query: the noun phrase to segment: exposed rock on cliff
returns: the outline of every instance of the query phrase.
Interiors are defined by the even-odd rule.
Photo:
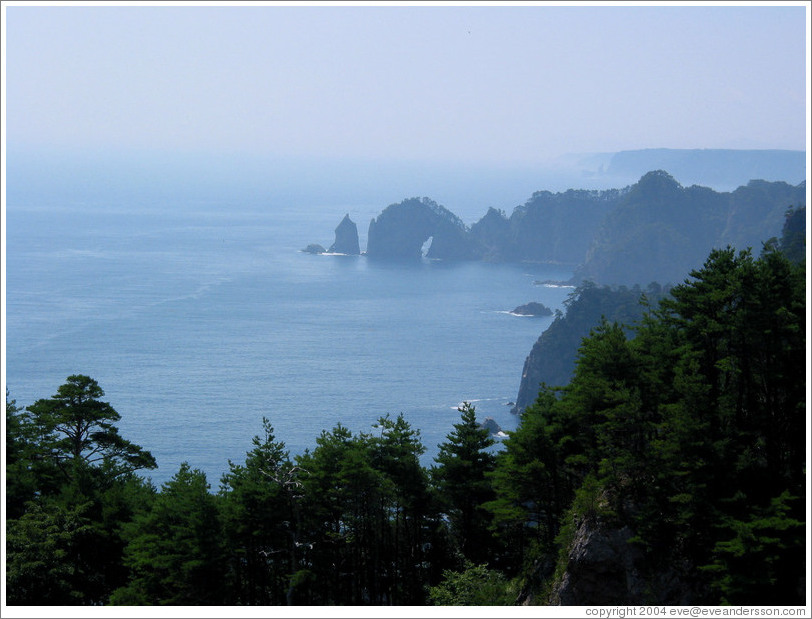
[[[661,561],[657,567],[649,564],[641,547],[633,542],[634,532],[628,525],[610,524],[598,518],[583,518],[578,525],[568,550],[563,571],[553,584],[548,602],[553,605],[595,605],[656,604],[681,605],[698,603],[699,594],[691,585],[691,576],[684,566],[670,564]]]
[[[400,203],[388,206],[378,217],[370,222],[366,255],[372,258],[402,259],[417,260],[421,258],[423,245],[431,238],[431,244],[427,253],[427,258],[446,259],[479,259],[482,255],[481,247],[471,241],[467,228],[460,218],[428,198],[411,198]]]
[[[566,569],[553,586],[550,602],[557,605],[619,605],[627,603],[640,586],[637,564],[642,558],[641,552],[628,543],[633,534],[627,525],[618,529],[604,526],[585,518],[578,527],[567,557]]]
[[[347,213],[335,230],[335,242],[330,246],[329,253],[339,253],[351,255],[360,255],[360,250],[357,227]]]

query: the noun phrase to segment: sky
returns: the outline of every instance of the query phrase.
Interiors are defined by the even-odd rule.
[[[306,159],[452,162],[482,165],[531,165],[570,153],[607,152],[644,148],[713,148],[806,149],[807,136],[806,2],[780,6],[589,5],[557,6],[540,4],[477,6],[466,5],[262,6],[150,6],[146,5],[46,6],[6,2],[5,48],[6,145],[10,152],[162,153],[188,157],[209,153]]]

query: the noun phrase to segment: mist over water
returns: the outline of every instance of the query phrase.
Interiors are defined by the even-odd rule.
[[[340,423],[355,431],[370,431],[380,415],[403,413],[427,446],[426,465],[459,417],[455,409],[463,401],[475,401],[479,417],[492,416],[507,431],[518,423],[506,404],[516,398],[525,356],[551,319],[510,316],[512,308],[534,300],[559,309],[572,289],[533,285],[537,280],[569,278],[571,268],[547,265],[423,262],[412,264],[378,263],[361,256],[314,256],[299,251],[310,242],[331,243],[333,230],[345,213],[358,222],[362,249],[366,244],[366,223],[387,205],[367,203],[321,204],[298,200],[128,200],[114,197],[60,203],[9,201],[7,212],[7,382],[11,397],[22,407],[53,394],[69,375],[79,373],[95,377],[122,418],[119,425],[123,436],[153,452],[160,468],[148,474],[159,483],[171,477],[183,460],[205,471],[214,488],[231,460],[241,463],[265,415],[293,454],[312,448],[319,433]]]
[[[573,188],[619,188],[637,180],[631,174],[619,179],[593,174],[609,156],[567,159],[547,164],[501,165],[469,163],[312,159],[241,155],[132,152],[125,154],[96,151],[80,152],[31,152],[13,148],[15,156],[9,158],[8,189],[9,204],[66,206],[72,202],[114,209],[126,205],[140,209],[168,208],[185,209],[202,204],[219,208],[250,204],[276,210],[296,206],[305,213],[315,205],[349,208],[365,206],[368,218],[352,216],[359,228],[359,234],[365,235],[369,221],[388,205],[412,197],[429,197],[459,215],[468,226],[479,220],[491,206],[509,214],[538,190],[563,191]],[[340,218],[326,229],[329,236]]]

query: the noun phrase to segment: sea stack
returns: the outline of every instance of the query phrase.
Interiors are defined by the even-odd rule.
[[[357,227],[347,213],[335,230],[335,241],[328,251],[331,253],[337,253],[353,255],[360,255],[360,250]]]

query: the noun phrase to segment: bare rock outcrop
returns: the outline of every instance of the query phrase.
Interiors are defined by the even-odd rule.
[[[689,570],[678,564],[662,562],[653,565],[640,545],[633,543],[635,532],[626,524],[610,524],[599,518],[583,518],[577,527],[567,554],[565,569],[553,584],[548,603],[554,605],[596,605],[657,604],[680,605],[697,603],[697,591],[691,588]]]
[[[338,253],[352,255],[360,255],[360,249],[358,233],[356,224],[350,218],[348,213],[340,223],[335,230],[335,241],[328,251],[331,253]]]

